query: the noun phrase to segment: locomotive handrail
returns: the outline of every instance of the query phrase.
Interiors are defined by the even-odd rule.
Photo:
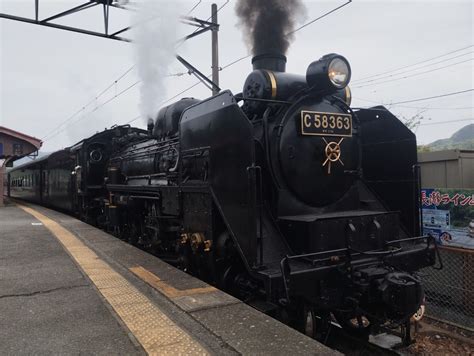
[[[245,98],[242,96],[240,96],[236,95],[235,98],[238,101],[244,100],[245,101],[249,101],[266,102],[278,104],[292,105],[293,103],[294,102],[287,101],[270,99],[254,98],[248,98],[250,97]]]
[[[128,179],[140,179],[154,177],[162,177],[166,176],[166,173],[161,172],[163,173],[158,173],[143,175],[132,176],[132,175],[125,177]]]
[[[426,239],[430,238],[430,235],[423,235],[425,236],[413,237],[400,239],[387,241],[386,244],[386,245],[403,242],[413,241]]]
[[[344,248],[338,249],[318,252],[296,255],[288,256],[284,257],[291,260],[307,258],[315,257],[320,255],[329,254],[345,253],[351,250],[358,253],[353,255],[365,254],[369,254],[372,252],[383,252],[389,254],[395,252],[399,252],[394,250],[388,251],[359,251],[353,248]],[[386,242],[386,245],[390,245],[396,243],[413,241],[429,239],[431,235],[426,235],[424,236],[407,238],[401,239],[393,240]]]
[[[172,149],[176,149],[175,147],[171,145],[166,145],[168,146],[161,146],[153,150],[149,150],[145,152],[136,152],[121,156],[112,158],[110,161],[115,161],[124,159],[135,158],[139,158],[146,157],[159,152],[163,152]]]
[[[178,142],[178,138],[172,138],[167,142],[155,142],[151,144],[137,147],[130,148],[127,155],[116,157],[111,158],[111,161],[119,160],[120,159],[134,157],[138,155],[142,154],[142,150],[152,147],[157,146],[155,150],[156,151],[165,149],[169,149],[171,147]],[[146,154],[150,154],[151,150],[146,152]]]
[[[259,233],[258,240],[260,244],[259,248],[260,256],[260,264],[263,265],[263,221],[262,217],[263,203],[263,190],[262,171],[261,167],[254,164],[251,166],[247,167],[247,175],[250,182],[252,178],[250,172],[254,171],[255,173],[256,184],[258,185],[256,188],[257,192],[257,205],[259,212]],[[250,184],[254,184],[251,181]],[[258,201],[259,197],[260,201]]]
[[[444,266],[442,260],[437,243],[436,242],[434,237],[430,234],[421,236],[409,238],[394,240],[386,242],[386,245],[403,242],[413,241],[426,239],[427,244],[427,248],[429,248],[430,244],[433,243],[435,251],[436,256],[439,262],[439,266],[433,266],[433,269],[439,270],[443,269]]]
[[[135,199],[139,199],[156,200],[161,200],[161,197],[159,196],[147,196],[143,195],[143,196],[135,195],[128,196],[130,197],[128,198],[132,200]]]

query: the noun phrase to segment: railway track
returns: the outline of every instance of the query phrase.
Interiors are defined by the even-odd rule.
[[[351,335],[346,332],[338,326],[332,326],[325,345],[346,355],[352,356],[393,355],[401,355],[402,353],[403,347],[400,342],[396,347],[396,349],[388,347],[384,347],[376,343],[370,341],[366,341]],[[393,334],[387,334],[387,338],[393,337]],[[392,339],[386,344],[393,343]]]

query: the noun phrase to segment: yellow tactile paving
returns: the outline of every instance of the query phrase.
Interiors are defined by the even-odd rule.
[[[148,354],[153,355],[207,355],[208,353],[205,348],[171,320],[154,304],[150,300],[118,273],[102,260],[88,247],[69,231],[51,219],[31,208],[23,205],[17,205],[43,223],[61,243],[92,281],[108,303],[109,303],[131,332],[140,343]],[[204,290],[198,292],[205,292]]]
[[[151,272],[140,266],[130,268],[130,270],[140,278],[156,289],[157,289],[170,298],[174,298],[184,296],[190,296],[198,294],[203,294],[213,292],[215,292],[217,289],[211,286],[205,287],[188,289],[184,290],[179,290],[170,285],[163,281],[157,276]]]

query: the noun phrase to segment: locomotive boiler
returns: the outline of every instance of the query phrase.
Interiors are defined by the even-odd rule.
[[[351,75],[350,65],[342,55],[330,54],[310,64],[305,75],[285,73],[286,58],[276,52],[253,57],[254,71],[247,77],[242,93],[236,94],[226,91],[204,100],[186,98],[161,109],[146,138],[134,141],[111,154],[104,183],[108,194],[103,203],[104,227],[122,238],[151,250],[162,258],[237,296],[253,306],[315,337],[323,335],[334,321],[353,334],[366,338],[371,330],[387,324],[405,325],[424,301],[423,287],[415,272],[436,262],[436,246],[429,236],[419,236],[416,142],[414,134],[384,107],[355,111],[350,108],[351,95],[348,85]]]

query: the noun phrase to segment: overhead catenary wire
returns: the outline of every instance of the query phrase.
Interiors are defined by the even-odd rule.
[[[65,120],[64,120],[57,126],[41,139],[44,141],[51,138],[57,135],[56,131],[58,130],[69,122],[82,112],[86,110],[91,104],[96,103],[99,98],[101,97],[112,88],[129,73],[132,71],[135,66],[134,65],[130,67],[116,79],[104,89],[100,92],[91,100],[84,105],[78,110],[70,116]]]
[[[470,59],[465,60],[454,63],[440,67],[425,71],[404,76],[399,78],[395,78],[378,82],[367,83],[365,84],[353,86],[352,88],[356,89],[357,88],[361,88],[369,86],[371,87],[382,84],[396,81],[406,79],[417,76],[429,73],[447,68],[457,65],[469,62],[474,60],[474,58],[470,58]]]
[[[354,97],[354,99],[370,102],[380,105],[387,106],[402,106],[398,104],[402,104],[422,101],[440,98],[452,96],[461,94],[474,91],[474,89],[469,89],[465,90],[442,94],[434,96],[427,97],[415,99],[396,102],[384,103],[379,102],[365,99],[359,98]],[[430,108],[426,108],[418,107],[416,109],[424,110]],[[370,108],[360,108],[363,109],[372,109]],[[468,109],[471,107],[467,107],[464,109]],[[416,107],[411,107],[414,108]]]
[[[188,11],[187,15],[190,15],[202,2],[202,0],[198,0],[198,2]]]
[[[224,4],[222,4],[219,8],[218,6],[217,13],[218,13],[225,7],[227,6],[230,1],[231,0],[226,0]],[[176,47],[176,49],[180,48],[185,42],[186,41],[181,41]],[[199,26],[201,27],[197,27],[192,33],[193,34],[200,30],[203,27]],[[212,19],[212,15],[205,20],[207,22],[211,20]],[[189,12],[188,15],[190,14]]]
[[[352,2],[351,0],[342,5],[322,15],[317,18],[312,20],[286,35],[291,34],[296,32],[304,28],[322,18],[332,13],[346,5]],[[185,93],[195,87],[202,82],[198,81],[193,84],[177,94],[167,99],[158,105],[162,105]],[[225,65],[219,68],[219,71],[222,71],[252,56],[252,54],[248,54],[232,61]],[[141,118],[141,115],[139,115],[126,122],[127,125]],[[229,1],[228,1],[218,9],[218,11],[224,7]],[[211,77],[210,73],[207,77]]]
[[[333,9],[314,19],[306,23],[292,31],[286,34],[287,36],[295,33],[306,27],[323,18],[335,12],[344,7],[352,2],[352,0],[348,0],[348,1],[341,5]]]
[[[460,122],[464,122],[469,121],[474,122],[474,118],[469,118],[465,119],[447,120],[434,122],[424,123],[420,123],[419,126],[423,126],[438,125],[452,123]]]
[[[474,109],[474,106],[452,107],[441,107],[421,106],[423,107],[418,106],[396,105],[395,105],[391,103],[382,103],[379,101],[371,100],[363,98],[357,97],[353,97],[353,99],[355,99],[366,102],[381,105],[394,106],[411,109],[416,109],[421,110],[425,109],[432,110],[465,110]],[[368,109],[369,107],[365,108],[362,109]]]
[[[350,0],[345,3],[304,24],[298,28],[293,31],[289,32],[287,35],[295,33],[308,26],[336,11],[347,5],[353,1]],[[198,81],[177,94],[167,99],[158,105],[166,103],[183,94],[195,87],[202,82]],[[251,56],[250,54],[232,61],[218,69],[221,71],[230,67]],[[217,9],[217,13],[224,8],[231,0],[226,0],[226,2]],[[135,64],[128,68],[127,70],[121,77],[125,76],[129,72],[135,67]],[[140,115],[125,123],[128,124],[137,120],[142,116]],[[48,139],[50,139],[60,133],[58,131],[53,135],[47,135]],[[126,89],[127,91],[140,82],[140,81],[134,83],[131,87]],[[74,117],[78,115],[85,107],[80,110],[74,114]],[[115,96],[114,96],[112,100],[114,99],[126,91],[123,91]],[[182,73],[168,75],[171,76],[181,76]],[[107,103],[111,101],[109,100],[105,103],[101,104],[100,108]],[[63,128],[61,132],[65,130],[67,128]],[[208,22],[212,16],[207,19]],[[56,128],[53,132],[54,132],[58,129]],[[207,76],[210,77],[211,73]],[[82,117],[78,122],[83,119]]]
[[[169,98],[159,103],[160,106],[178,97],[183,94],[192,89],[201,83],[201,81],[197,81],[192,85],[183,90]],[[139,115],[126,122],[125,124],[129,124],[141,118],[142,116],[143,115]]]
[[[430,61],[455,53],[474,47],[474,45],[470,45],[465,47],[461,48],[433,57],[411,64],[400,67],[390,70],[382,72],[377,74],[371,75],[354,80],[353,82],[361,81],[375,77],[376,77],[399,71],[410,67],[429,62]]]
[[[416,102],[428,100],[445,97],[450,96],[457,95],[465,93],[474,91],[474,89],[469,89],[460,91],[443,94],[429,97],[420,98],[416,99],[408,100],[397,102],[392,103],[392,105],[402,104]]]
[[[396,73],[371,79],[369,80],[363,80],[365,81],[357,80],[351,81],[352,84],[356,84],[359,85],[369,83],[377,82],[377,81],[385,79],[390,78],[415,71],[428,67],[446,62],[455,59],[474,53],[474,51],[464,53],[460,55],[442,60],[437,62],[431,63],[420,67],[414,68],[409,70]]]
[[[45,136],[41,139],[44,141],[53,137],[57,135],[56,131],[69,122],[82,112],[88,107],[95,102],[118,83],[122,79],[137,66],[134,64],[129,67],[116,79],[113,82],[100,92],[90,101],[84,105],[65,120],[63,121]],[[198,0],[198,2],[188,11],[187,15],[190,15],[202,2],[202,0]],[[169,76],[180,76],[186,74],[184,73],[170,74]],[[126,88],[122,93],[127,91],[139,83],[134,83],[130,88]],[[105,103],[101,104],[100,107],[111,101],[110,99]],[[230,1],[228,0],[225,4],[220,7],[222,8]],[[120,94],[114,96],[112,100],[119,96]],[[99,108],[95,108],[92,112],[96,111]],[[61,130],[61,132],[65,130]]]

